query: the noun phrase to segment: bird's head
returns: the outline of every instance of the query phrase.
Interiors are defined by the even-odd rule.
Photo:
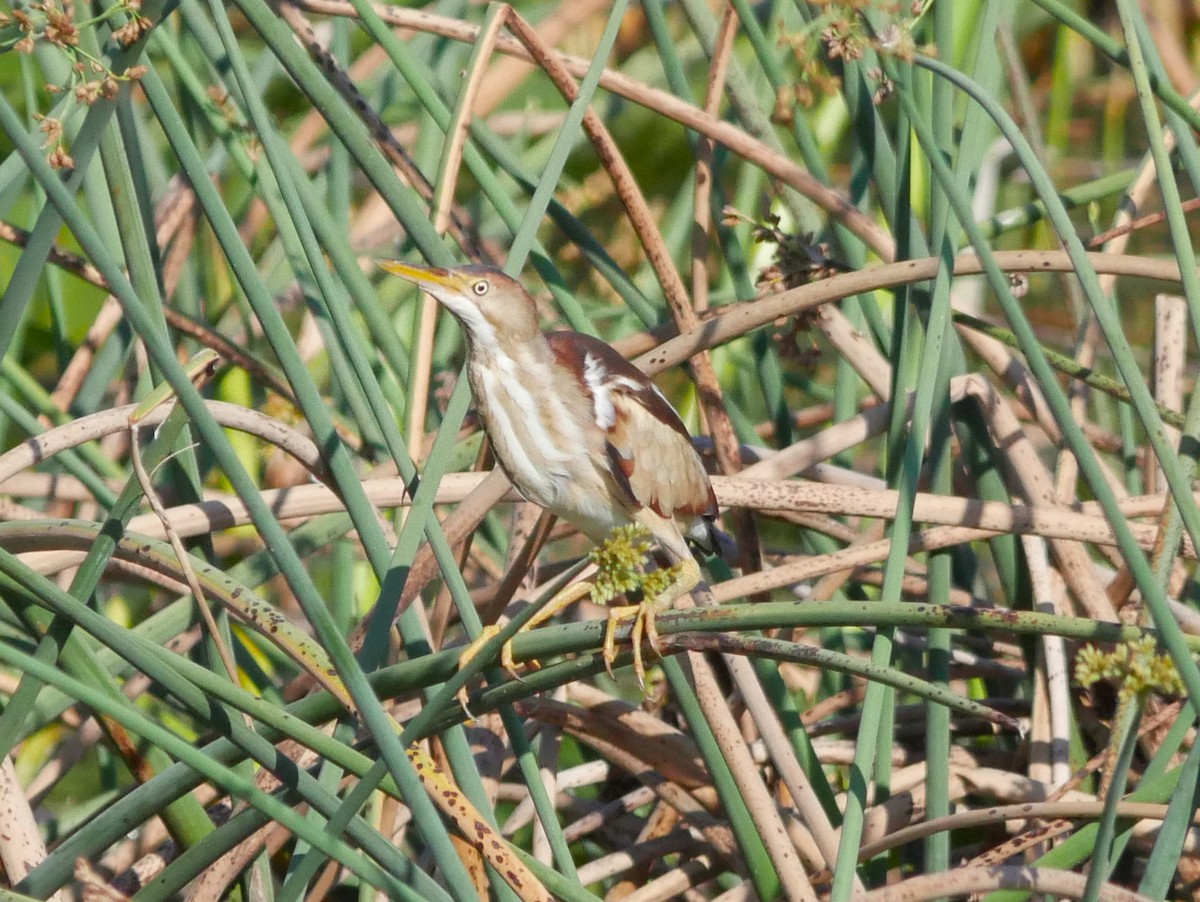
[[[378,265],[386,271],[413,283],[429,294],[454,315],[463,328],[470,344],[481,349],[496,346],[503,347],[506,343],[531,341],[540,335],[538,314],[534,300],[517,281],[492,266],[466,265],[446,268],[415,264],[397,260],[378,260]]]

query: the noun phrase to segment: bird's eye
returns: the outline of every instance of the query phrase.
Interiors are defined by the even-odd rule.
[[[488,280],[480,280],[473,283],[471,287],[474,294],[479,297],[486,295],[490,287]]]

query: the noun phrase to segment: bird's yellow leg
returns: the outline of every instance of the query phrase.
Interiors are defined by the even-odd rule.
[[[584,580],[569,585],[558,592],[526,622],[520,625],[500,648],[500,666],[515,679],[519,679],[512,647],[513,638],[520,633],[533,629],[571,605],[592,593],[591,581]],[[481,652],[483,648],[504,629],[497,625],[483,627],[480,635],[459,655],[458,664],[460,670]],[[467,711],[467,690],[464,685],[456,694],[461,706]],[[535,668],[539,665],[535,659],[527,663]]]
[[[679,562],[674,569],[674,578],[665,588],[654,594],[647,593],[640,604],[615,607],[609,609],[603,648],[603,657],[608,673],[612,675],[612,664],[616,656],[616,631],[619,623],[633,617],[630,632],[634,670],[639,686],[645,690],[645,668],[642,655],[641,641],[644,634],[651,648],[660,657],[656,620],[657,612],[670,609],[678,599],[690,592],[701,580],[699,565],[690,557]]]

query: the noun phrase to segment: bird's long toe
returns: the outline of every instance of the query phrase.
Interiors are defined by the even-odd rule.
[[[458,669],[461,670],[480,654],[484,647],[496,637],[502,628],[498,624],[482,627],[480,635],[465,648],[458,658]],[[513,679],[521,680],[521,676],[513,652],[513,639],[509,638],[500,648],[500,666]],[[456,697],[464,711],[469,715],[467,686],[463,685],[456,693]],[[540,666],[538,661],[532,659],[524,663],[530,668],[536,669]],[[526,629],[527,625],[521,628],[518,633]]]

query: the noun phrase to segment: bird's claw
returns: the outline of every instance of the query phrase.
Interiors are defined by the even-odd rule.
[[[642,651],[642,639],[644,635],[654,654],[660,658],[659,637],[656,622],[656,606],[648,601],[640,604],[615,607],[609,609],[603,648],[603,660],[609,676],[613,676],[613,663],[616,657],[616,633],[618,624],[632,616],[630,635],[634,670],[639,688],[645,692],[645,668]]]
[[[483,627],[478,637],[465,648],[458,658],[458,669],[462,669],[479,654],[484,647],[500,632],[501,628],[498,624]],[[512,678],[519,681],[523,679],[513,655],[512,637],[501,646],[499,660],[500,667]],[[468,716],[472,716],[468,706],[468,691],[465,684],[456,692],[456,697],[461,707]],[[524,664],[531,669],[540,669],[539,661],[531,659]]]

